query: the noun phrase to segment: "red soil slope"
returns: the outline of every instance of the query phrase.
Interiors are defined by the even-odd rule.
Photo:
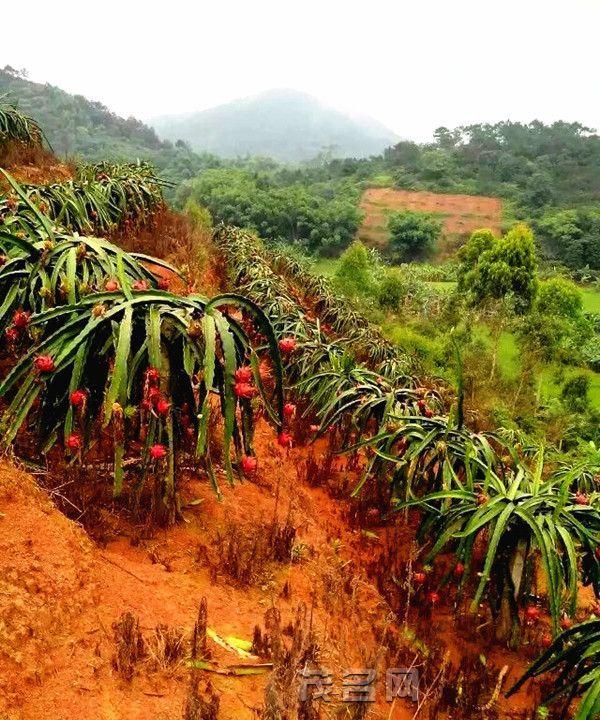
[[[300,447],[288,454],[273,444],[272,430],[263,423],[258,430],[257,446],[261,463],[257,478],[230,488],[223,484],[224,500],[219,503],[205,480],[192,475],[184,481],[185,522],[167,530],[154,530],[132,522],[125,511],[104,511],[102,522],[91,530],[103,542],[93,543],[81,527],[61,514],[30,476],[5,463],[0,468],[0,715],[9,720],[63,720],[78,718],[138,720],[180,717],[189,693],[190,671],[182,658],[166,663],[160,642],[167,630],[185,638],[185,654],[201,598],[207,599],[208,623],[219,635],[250,639],[269,608],[278,607],[283,629],[293,623],[300,607],[304,634],[312,627],[319,663],[333,672],[339,685],[343,669],[354,667],[378,667],[377,701],[368,715],[375,720],[404,720],[412,717],[417,707],[410,700],[399,700],[392,706],[384,700],[385,668],[409,665],[425,651],[435,665],[422,671],[430,683],[442,669],[448,682],[455,682],[461,661],[478,664],[481,652],[487,656],[490,684],[479,689],[486,701],[491,700],[500,668],[509,666],[505,684],[519,675],[526,660],[502,650],[464,624],[460,630],[445,603],[432,614],[424,606],[407,633],[393,618],[390,605],[378,589],[376,575],[389,573],[386,564],[393,554],[402,569],[411,551],[412,529],[371,527],[371,537],[348,523],[348,502],[334,499],[319,486],[315,472],[306,472],[305,461],[315,451]],[[208,678],[221,699],[219,719],[250,720],[260,716],[270,675],[237,677],[201,672],[203,681]],[[148,649],[127,680],[115,669],[115,624],[126,611],[138,619]],[[294,528],[297,562],[278,562],[262,556],[263,540],[273,523]],[[209,640],[210,660],[221,669],[244,662],[270,662],[269,656],[245,660]],[[522,717],[534,700],[525,691],[510,705],[512,716],[500,696],[499,717]],[[294,706],[289,718],[296,718],[297,682],[278,690],[278,701]],[[334,471],[328,475],[338,483],[344,475]],[[316,453],[317,464],[322,461],[322,449]],[[240,578],[251,567],[251,578]]]
[[[256,477],[230,489],[222,477],[223,500],[218,502],[204,474],[191,471],[181,480],[185,522],[162,531],[135,520],[125,506],[105,506],[82,526],[62,514],[32,477],[8,464],[0,465],[0,719],[5,720],[69,720],[76,717],[97,720],[171,720],[178,717],[212,719],[215,715],[192,713],[194,676],[201,681],[199,695],[208,701],[213,691],[220,697],[220,720],[249,720],[261,717],[318,718],[314,715],[298,715],[298,678],[288,672],[303,658],[333,671],[340,692],[341,674],[347,668],[378,668],[377,699],[367,715],[374,720],[403,720],[414,717],[417,706],[408,699],[389,704],[384,696],[385,669],[418,664],[437,717],[467,718],[466,711],[444,708],[444,688],[460,685],[473,708],[489,704],[489,717],[526,718],[534,706],[537,690],[531,685],[508,704],[495,687],[503,667],[504,688],[520,674],[527,663],[527,648],[518,656],[499,648],[483,618],[454,618],[449,595],[432,611],[422,590],[413,595],[409,609],[404,602],[407,563],[415,559],[414,528],[395,521],[383,526],[379,515],[371,516],[366,533],[353,519],[357,507],[345,499],[356,478],[354,468],[341,459],[327,467],[325,440],[316,448],[299,444],[290,453],[277,447],[272,429],[260,421],[255,446],[261,463]],[[218,288],[223,276],[209,245],[197,247],[198,240],[171,214],[165,214],[134,248],[190,264],[190,281],[198,287]],[[186,663],[190,653],[189,640],[202,598],[207,602],[208,626],[220,635],[251,640],[256,626],[268,630],[270,650],[262,644],[251,659],[208,639],[208,650],[215,672],[192,672]],[[41,477],[57,504],[76,518],[80,515],[64,498],[76,499],[62,477]],[[143,642],[128,643],[126,663],[117,630],[125,612],[138,619]],[[275,663],[269,674],[236,676],[222,672],[241,663]],[[333,703],[320,717],[363,717],[349,713],[357,707]],[[281,615],[280,622],[273,621],[274,607]],[[264,715],[265,702],[273,714]]]
[[[58,159],[46,149],[26,146],[20,143],[4,143],[0,149],[0,167],[6,170],[20,183],[39,184],[46,184],[71,180],[75,171],[73,166]]]
[[[359,238],[368,244],[383,247],[388,241],[387,218],[390,212],[402,209],[439,213],[443,218],[443,227],[445,235],[463,237],[478,228],[488,227],[499,233],[501,225],[502,202],[500,199],[491,197],[447,194],[417,191],[399,190],[388,188],[372,188],[366,190],[359,205],[366,215],[359,231]]]

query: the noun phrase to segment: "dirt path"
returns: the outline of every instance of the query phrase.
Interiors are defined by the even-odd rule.
[[[274,448],[269,455],[262,454],[259,484],[247,482],[232,489],[224,488],[224,501],[218,502],[206,482],[191,478],[185,483],[185,498],[201,502],[186,509],[184,524],[139,537],[137,529],[116,515],[108,518],[106,547],[95,546],[81,528],[58,512],[29,476],[5,464],[0,471],[0,664],[0,710],[11,720],[84,718],[180,718],[187,694],[189,671],[181,661],[169,667],[156,667],[149,658],[140,663],[130,683],[122,679],[111,664],[116,650],[112,626],[125,611],[139,619],[142,634],[149,639],[160,624],[190,636],[201,598],[208,600],[208,625],[220,634],[251,640],[255,626],[261,625],[265,611],[274,604],[280,609],[283,627],[293,621],[299,605],[313,610],[323,661],[334,667],[363,664],[366,648],[375,648],[374,628],[386,624],[387,609],[373,588],[366,585],[341,593],[347,567],[335,550],[335,542],[350,549],[354,534],[344,527],[340,507],[319,490],[310,491],[299,485],[297,475],[284,468],[284,452]],[[276,516],[282,525],[289,517],[297,531],[303,558],[293,564],[249,559],[250,555],[234,541],[242,537],[252,544]],[[266,676],[231,678],[214,675],[211,679],[222,700],[219,718],[242,720],[254,718],[263,701]],[[237,552],[240,563],[256,562],[249,584],[231,577],[227,564]],[[210,642],[211,659],[223,667],[240,662],[240,658]],[[365,645],[357,646],[354,634],[359,633]],[[409,717],[408,711],[394,717]]]

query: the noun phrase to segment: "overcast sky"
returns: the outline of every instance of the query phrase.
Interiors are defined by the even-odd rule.
[[[596,128],[600,127],[600,0],[360,0],[202,0],[161,2],[130,0],[30,1],[4,19],[9,24],[0,41],[0,63],[28,69],[32,80],[46,81],[103,103],[119,114],[148,118],[158,114],[198,110],[277,86],[303,90],[340,109],[373,116],[404,137],[427,139],[435,127],[501,120],[577,120]]]

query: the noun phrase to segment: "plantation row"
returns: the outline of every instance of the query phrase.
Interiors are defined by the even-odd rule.
[[[285,268],[301,285],[303,293],[315,292],[314,307],[328,291],[326,283],[312,282],[294,264],[263,250],[252,236],[239,230],[220,228],[215,238],[227,261],[234,284],[264,308],[278,335],[294,349],[286,364],[286,376],[298,394],[307,398],[306,414],[317,413],[320,433],[333,423],[342,428],[342,448],[352,436],[362,437],[351,450],[363,448],[368,459],[357,493],[369,477],[391,484],[395,511],[410,507],[422,510],[418,537],[426,549],[422,569],[417,568],[409,579],[418,592],[422,586],[430,588],[426,599],[435,605],[454,583],[454,607],[459,610],[464,599],[469,597],[469,612],[476,613],[486,599],[501,638],[516,646],[524,627],[540,626],[537,640],[546,650],[514,688],[513,693],[527,678],[555,670],[561,671],[551,697],[583,694],[576,720],[596,718],[600,709],[600,668],[598,607],[590,620],[572,627],[577,608],[579,584],[592,584],[597,598],[600,590],[600,507],[598,493],[587,494],[590,480],[582,468],[545,468],[545,449],[538,448],[531,467],[497,439],[472,434],[461,427],[460,411],[455,422],[441,416],[434,417],[426,399],[428,392],[416,387],[410,378],[399,376],[405,387],[399,387],[356,361],[352,352],[361,353],[360,345],[344,338],[333,341],[294,299],[294,292],[271,267]],[[543,574],[544,593],[550,613],[550,632],[545,631],[540,596],[535,596],[539,569]],[[452,568],[440,577],[431,565],[439,554],[453,552]]]
[[[259,395],[269,417],[278,428],[282,427],[283,407],[280,354],[273,332],[260,307],[236,295],[212,298],[176,296],[160,288],[161,283],[142,265],[146,257],[127,253],[106,240],[69,234],[38,208],[24,190],[6,176],[20,203],[0,226],[0,293],[0,322],[4,330],[6,356],[19,358],[0,384],[0,396],[8,401],[0,427],[6,445],[14,440],[27,418],[46,454],[62,439],[69,463],[99,461],[107,443],[112,445],[114,456],[114,495],[121,494],[126,474],[140,493],[150,476],[162,488],[169,517],[173,518],[177,510],[176,467],[185,456],[202,459],[216,488],[218,482],[211,462],[209,437],[221,429],[222,455],[227,476],[233,482],[232,447],[237,461],[252,466],[253,407],[248,396],[240,393],[241,379]],[[260,377],[258,361],[243,327],[218,308],[240,306],[269,344],[273,370],[268,393]],[[117,193],[126,192],[115,177],[108,180]],[[177,272],[159,260],[150,260],[172,272]]]
[[[65,230],[85,234],[94,233],[105,234],[113,232],[119,226],[129,232],[139,224],[150,222],[153,216],[163,205],[162,188],[164,184],[155,174],[154,170],[146,163],[116,165],[107,163],[100,163],[95,165],[78,167],[75,180],[43,186],[31,185],[21,185],[20,192],[8,194],[0,204],[0,219],[7,225],[14,225],[17,232],[34,229],[40,224],[31,209],[32,204]]]
[[[391,380],[395,380],[400,375],[405,375],[410,364],[399,348],[391,343],[362,315],[351,307],[346,299],[335,292],[326,278],[309,272],[299,261],[282,252],[265,251],[265,256],[274,272],[288,279],[294,287],[312,302],[312,309],[322,322],[327,324],[336,335],[342,337],[353,347],[356,355],[375,371]]]
[[[216,242],[225,254],[236,286],[264,308],[279,337],[291,338],[298,345],[285,370],[297,393],[308,398],[307,414],[314,412],[320,420],[320,433],[335,422],[347,438],[353,435],[361,438],[353,448],[366,448],[368,459],[359,488],[369,477],[388,478],[399,509],[414,505],[424,512],[419,537],[431,547],[423,563],[428,566],[438,554],[453,549],[460,570],[459,594],[470,592],[472,612],[485,597],[498,616],[506,603],[514,622],[518,620],[519,605],[526,603],[531,593],[533,560],[539,558],[544,572],[553,631],[557,633],[562,618],[575,615],[579,580],[600,590],[597,546],[600,527],[600,509],[596,495],[587,496],[571,486],[570,478],[545,472],[543,448],[538,451],[532,468],[496,439],[473,434],[446,417],[434,414],[429,392],[415,386],[413,379],[402,376],[391,381],[357,362],[351,353],[357,341],[331,340],[293,298],[286,283],[273,270],[254,237],[238,230],[220,229]],[[483,532],[487,545],[482,568],[474,558],[475,540]],[[506,570],[520,566],[519,573]]]

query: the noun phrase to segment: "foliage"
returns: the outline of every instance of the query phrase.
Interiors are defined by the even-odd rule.
[[[524,317],[517,327],[517,333],[524,350],[546,362],[558,361],[575,363],[584,361],[582,354],[582,349],[591,337],[593,332],[590,322],[584,317],[581,290],[569,281],[559,277],[540,282],[538,295],[530,314]]]
[[[212,231],[212,218],[208,209],[199,205],[191,198],[189,198],[184,207],[184,212],[189,219],[194,229],[203,232],[208,232]]]
[[[123,484],[126,435],[138,434],[144,444],[142,474],[148,474],[154,445],[163,445],[168,462],[166,493],[169,505],[175,500],[174,455],[176,446],[189,442],[187,428],[194,428],[195,450],[197,457],[207,457],[211,393],[216,392],[222,401],[224,459],[229,479],[233,481],[230,452],[234,438],[237,453],[251,454],[252,410],[249,400],[235,399],[235,370],[249,359],[250,347],[244,332],[217,310],[220,305],[239,304],[260,322],[261,331],[270,335],[270,347],[276,364],[280,363],[277,346],[268,323],[258,308],[247,300],[233,296],[216,297],[209,301],[200,297],[183,298],[158,291],[146,291],[129,298],[123,293],[95,293],[70,304],[33,315],[28,323],[31,331],[40,330],[34,341],[0,385],[0,397],[10,396],[10,402],[2,420],[3,441],[10,444],[30,411],[36,415],[37,430],[47,452],[62,434],[68,448],[83,452],[97,442],[99,430],[110,426],[114,439],[115,458],[114,493],[119,496]],[[85,411],[75,416],[72,395],[77,389],[85,393]],[[164,410],[152,393],[152,386],[166,400]],[[50,358],[48,367],[40,365],[39,358]],[[149,368],[160,376],[156,382],[151,379]],[[202,376],[200,388],[195,387],[195,376]],[[278,410],[282,411],[280,383]],[[283,417],[271,409],[272,418]],[[239,426],[236,405],[240,406]]]
[[[600,715],[600,619],[594,618],[567,629],[556,638],[551,646],[539,657],[508,692],[509,696],[516,692],[528,679],[553,672],[555,678],[550,692],[543,702],[550,702],[561,696],[567,697],[563,713],[564,716],[573,697],[582,696],[573,720],[593,720]]]
[[[126,119],[120,118],[100,103],[90,101],[80,95],[71,95],[52,85],[33,83],[8,68],[0,69],[0,94],[5,93],[10,100],[18,105],[20,112],[33,116],[44,130],[50,144],[58,155],[93,162],[109,159],[114,162],[134,162],[139,159],[151,162],[160,172],[164,179],[178,183],[194,176],[207,167],[219,166],[219,159],[209,155],[193,153],[185,143],[173,143],[160,140],[153,129],[133,117]]]
[[[441,233],[442,227],[442,222],[432,214],[407,210],[390,213],[388,220],[388,229],[390,234],[389,251],[392,258],[395,262],[403,262],[417,258],[427,257],[433,249]]]
[[[458,280],[461,289],[464,289],[464,278],[467,273],[473,271],[476,267],[482,254],[493,249],[496,245],[497,241],[496,235],[490,229],[484,228],[474,231],[470,236],[468,242],[461,246],[458,252],[458,258],[460,262],[458,273]]]
[[[61,220],[81,228],[84,224],[110,222],[101,218],[119,218],[118,213],[142,220],[162,198],[152,190],[142,194],[137,185],[137,178],[128,177],[121,182],[114,177],[101,187],[111,189],[104,194],[93,194],[82,184],[81,197],[88,201],[69,206],[61,206],[61,199],[70,196],[74,184],[50,186],[50,190],[39,189],[46,201],[40,202],[37,192],[26,191],[6,173],[4,173],[17,199],[11,196],[0,198],[0,208],[6,208],[0,234],[0,254],[3,260],[0,270],[0,288],[3,293],[3,301],[0,307],[0,329],[4,329],[17,309],[23,312],[36,313],[60,304],[74,303],[90,293],[104,290],[107,283],[113,283],[130,297],[133,290],[158,287],[155,276],[140,263],[144,256],[127,254],[111,243],[103,239],[76,235],[57,230],[53,222]],[[52,221],[38,209],[36,202],[42,204],[51,213]],[[173,268],[159,261],[154,262],[174,272]],[[136,206],[131,201],[134,197],[141,203]],[[92,196],[96,201],[90,207]]]
[[[485,554],[483,566],[470,606],[473,613],[486,592],[495,617],[500,614],[504,603],[508,605],[514,624],[518,621],[518,604],[527,597],[526,566],[532,552],[539,555],[543,569],[554,630],[558,630],[564,594],[568,600],[568,614],[574,615],[578,590],[578,556],[583,557],[584,565],[589,569],[584,578],[585,583],[593,582],[596,594],[600,592],[600,563],[595,554],[600,528],[600,510],[589,504],[578,504],[568,485],[555,476],[543,481],[543,453],[541,449],[533,472],[521,464],[513,471],[497,473],[491,466],[484,467],[468,457],[466,475],[462,479],[457,472],[449,472],[443,489],[399,506],[419,506],[425,513],[419,536],[431,540],[432,545],[424,560],[427,564],[449,545],[454,546],[456,555],[465,566],[465,575],[460,585],[465,584],[471,572],[476,572],[473,553],[477,537],[485,538]]]
[[[583,207],[564,210],[552,210],[545,213],[536,223],[536,227],[538,235],[548,248],[552,255],[571,268],[585,268],[600,269],[600,209]]]
[[[256,231],[265,239],[301,245],[310,251],[328,254],[339,251],[348,245],[356,232],[361,216],[356,206],[357,191],[346,184],[326,185],[297,183],[281,185],[269,174],[258,174],[239,169],[209,169],[199,177],[183,186],[180,192],[180,202],[187,202],[191,199],[209,210],[215,220]]]
[[[233,483],[232,450],[236,460],[252,454],[253,396],[257,395],[271,421],[280,429],[283,422],[283,394],[281,360],[271,325],[259,307],[241,295],[221,295],[210,300],[200,296],[181,297],[154,289],[158,282],[139,260],[147,260],[176,272],[158,259],[128,254],[106,240],[64,233],[36,206],[16,182],[6,175],[20,202],[0,228],[3,263],[0,272],[3,300],[0,312],[2,326],[13,320],[5,336],[17,360],[0,384],[0,396],[7,402],[0,424],[4,445],[11,444],[24,424],[39,436],[45,454],[61,439],[73,463],[94,455],[94,447],[110,439],[114,449],[114,495],[120,495],[127,474],[140,492],[149,474],[164,479],[165,511],[171,520],[177,511],[175,468],[183,452],[202,459],[217,491],[209,440],[215,428],[214,413],[223,415],[223,457],[228,478]],[[258,358],[244,328],[261,337],[273,364],[272,392],[265,389],[260,376]],[[144,212],[134,205],[147,197],[133,193],[125,184],[123,212]],[[106,175],[107,186],[120,197],[118,179]],[[227,315],[232,307],[242,311],[243,325]],[[246,379],[241,393],[236,373],[241,369]]]
[[[580,412],[586,409],[588,402],[588,396],[590,384],[589,377],[583,373],[578,373],[567,380],[564,385],[561,391],[561,399],[568,409],[575,412]]]
[[[566,484],[574,491],[589,494],[600,491],[600,449],[595,443],[590,441],[579,445],[573,453],[558,460],[558,467],[555,474],[562,484]]]
[[[582,294],[578,287],[573,283],[563,278],[555,277],[540,283],[537,296],[536,307],[537,312],[548,315],[557,315],[567,320],[576,321],[581,319],[583,312]]]
[[[394,267],[387,272],[379,287],[378,300],[380,307],[386,310],[393,311],[399,310],[402,303],[407,294],[404,275]]]
[[[7,95],[0,95],[0,144],[11,140],[38,146],[42,145],[42,132],[40,127],[36,121],[20,112],[17,107],[6,103]]]
[[[302,368],[293,363],[289,364],[289,373],[296,379],[318,370],[320,362],[329,362],[331,352],[335,355],[350,354],[373,363],[378,372],[391,378],[405,374],[406,360],[392,344],[386,341],[376,329],[342,297],[335,294],[325,278],[312,276],[298,261],[285,255],[264,251],[257,240],[247,233],[224,227],[217,228],[215,240],[224,253],[229,264],[233,284],[262,307],[273,324],[278,335],[282,337],[294,336],[313,349],[314,355],[308,359],[297,356]],[[295,293],[282,275],[293,278],[314,300],[314,312],[318,313],[322,323],[330,325],[331,331],[339,335],[335,342],[327,338],[320,323],[308,317],[308,313],[298,304]]]
[[[367,248],[357,239],[344,251],[340,257],[334,279],[335,284],[346,294],[350,295],[371,296],[375,294],[377,287],[377,268],[372,257]]]
[[[166,183],[157,177],[153,168],[146,163],[138,163],[115,165],[100,163],[96,165],[79,167],[75,180],[47,185],[24,185],[17,188],[11,183],[13,193],[0,198],[0,218],[8,225],[24,223],[35,228],[39,223],[31,209],[32,203],[57,224],[68,231],[83,233],[109,233],[119,225],[128,230],[151,221],[155,212],[163,207],[162,189]]]
[[[475,305],[482,305],[490,301],[496,301],[508,297],[514,299],[517,309],[523,312],[531,307],[537,291],[536,257],[533,233],[525,224],[517,224],[504,237],[496,238],[487,231],[478,231],[473,234],[464,248],[460,252],[461,266],[459,270],[459,289],[469,294],[471,303]]]
[[[526,214],[537,214],[540,207],[550,203],[559,205],[578,204],[597,200],[600,186],[599,158],[600,154],[600,137],[591,130],[578,123],[556,122],[550,125],[536,121],[526,124],[507,121],[494,124],[476,124],[452,129],[440,128],[436,131],[434,144],[422,145],[404,141],[386,150],[378,171],[403,169],[402,187],[422,187],[426,189],[496,195],[516,201],[520,211]]]

